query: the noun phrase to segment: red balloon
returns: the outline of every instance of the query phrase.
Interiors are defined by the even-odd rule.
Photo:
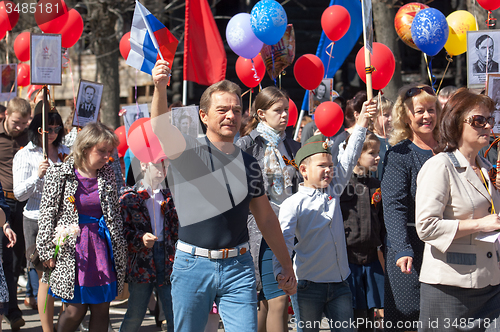
[[[314,116],[314,120],[316,125],[321,132],[323,134],[328,137],[335,135],[341,127],[343,123],[344,117],[343,112],[341,108],[337,103],[331,101],[327,101],[322,103],[316,108]]]
[[[265,74],[266,68],[261,56],[258,55],[252,59],[247,59],[240,56],[237,60],[235,67],[237,75],[242,83],[246,86],[250,88],[256,87],[262,80]]]
[[[492,11],[497,9],[500,8],[500,0],[477,0],[478,4],[485,9],[489,11]]]
[[[156,163],[163,159],[167,158],[166,157],[161,147],[159,140],[152,130],[150,118],[140,118],[132,123],[129,129],[128,136],[129,147],[134,155],[141,161],[145,163],[152,162]]]
[[[287,126],[295,126],[296,123],[298,118],[298,110],[295,103],[294,103],[292,99],[289,99],[289,108],[288,112],[289,116]]]
[[[24,87],[29,85],[30,83],[30,65],[23,63],[18,64],[17,82],[18,86]]]
[[[118,137],[119,141],[119,144],[117,148],[118,152],[118,155],[120,158],[124,156],[128,148],[128,146],[126,136],[126,131],[125,126],[121,126],[115,129],[115,133]]]
[[[15,53],[17,58],[22,62],[29,61],[30,57],[30,32],[21,32],[16,38],[14,42],[14,51]]]
[[[324,66],[320,58],[315,55],[311,54],[306,54],[298,58],[294,66],[294,75],[296,80],[304,89],[309,90],[313,90],[317,88],[321,82],[323,78],[324,74]]]
[[[119,45],[120,52],[123,58],[126,60],[131,49],[130,42],[130,32],[124,34],[121,39]]]
[[[323,13],[321,18],[321,22],[322,28],[328,38],[333,41],[337,41],[343,37],[349,29],[351,21],[350,15],[346,8],[342,6],[338,5],[332,5],[326,9]]]
[[[80,38],[82,34],[84,26],[83,20],[79,12],[75,9],[71,9],[68,13],[67,21],[63,28],[60,30],[61,38],[61,46],[64,48],[69,48],[75,45]]]
[[[69,16],[68,12],[68,8],[63,0],[41,0],[37,3],[34,16],[37,23],[39,27],[43,32],[48,33],[52,33],[56,34],[60,32],[65,25],[67,21]]]
[[[7,31],[12,31],[19,19],[19,11],[15,11],[16,5],[14,2],[7,0],[5,1],[1,1],[0,4],[0,19],[1,21],[5,21],[6,25]],[[22,2],[21,4],[17,4],[19,10],[19,6],[22,6]],[[21,10],[22,12],[22,7]]]
[[[378,90],[385,88],[392,78],[395,68],[395,59],[391,50],[383,44],[374,41],[373,46],[373,53],[371,57],[371,65],[376,69],[372,73],[372,85],[373,89]],[[358,51],[355,62],[356,69],[361,79],[366,83],[365,60],[364,51],[364,47]]]

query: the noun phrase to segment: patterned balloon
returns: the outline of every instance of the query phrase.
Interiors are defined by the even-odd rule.
[[[273,45],[279,42],[284,35],[287,25],[287,16],[285,11],[281,5],[275,0],[261,0],[252,8],[251,15],[251,27],[255,35],[264,43],[268,45]]]
[[[265,63],[268,75],[272,80],[276,79],[283,70],[287,67],[292,64],[295,56],[295,35],[294,30],[292,24],[289,24],[283,37],[280,42],[274,45],[264,45],[261,50],[261,56]]]
[[[228,44],[233,51],[238,55],[244,58],[251,59],[258,55],[264,43],[258,39],[253,32],[250,25],[250,14],[246,13],[241,13],[232,17],[228,23],[226,30],[226,36]]]
[[[418,48],[423,52],[430,56],[434,56],[438,54],[441,49],[443,48],[447,41],[449,33],[449,27],[445,17],[439,10],[432,8],[428,8],[417,13],[412,23],[411,30],[412,39]]]
[[[409,3],[401,7],[396,14],[394,22],[395,29],[398,35],[405,44],[417,50],[419,50],[413,41],[411,35],[411,27],[413,20],[415,16],[419,11],[430,7],[421,3],[414,3]]]

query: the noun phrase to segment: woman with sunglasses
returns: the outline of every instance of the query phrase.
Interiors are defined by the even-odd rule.
[[[63,122],[56,109],[52,109],[48,116],[47,136],[48,140],[46,160],[43,155],[42,144],[42,113],[35,114],[28,128],[28,135],[30,142],[22,149],[17,152],[13,160],[13,190],[16,197],[19,201],[27,201],[23,213],[23,223],[26,252],[33,252],[38,231],[38,219],[45,174],[49,166],[55,163],[62,162],[70,150],[61,143],[64,136]],[[44,314],[44,308],[48,287],[47,283],[39,282],[39,275],[28,259],[28,280],[26,296],[24,303],[29,309],[38,309],[43,331],[48,332],[53,332],[54,299],[50,295],[47,304],[47,309]]]
[[[432,88],[422,84],[413,84],[402,88],[397,99],[392,111],[392,122],[393,130],[389,142],[392,146],[385,155],[383,176],[381,185],[384,220],[387,232],[386,251],[386,264],[384,310],[385,308],[385,330],[390,331],[408,331],[417,330],[416,323],[419,317],[419,304],[420,284],[418,279],[424,246],[422,241],[417,236],[414,217],[417,174],[424,163],[434,154],[433,149],[437,148],[439,114],[441,110],[439,102]]]
[[[498,331],[500,327],[500,277],[498,240],[482,241],[477,237],[500,229],[500,194],[487,174],[492,167],[487,160],[478,155],[479,150],[489,143],[489,136],[495,120],[490,116],[495,107],[491,98],[471,92],[463,87],[451,97],[444,108],[440,125],[440,138],[438,151],[443,151],[426,162],[418,175],[416,199],[416,227],[418,235],[426,243],[420,276],[421,286],[421,302],[420,321],[425,322],[440,322],[431,326],[424,323],[422,331],[466,330],[471,331]],[[454,329],[454,323],[463,329]]]

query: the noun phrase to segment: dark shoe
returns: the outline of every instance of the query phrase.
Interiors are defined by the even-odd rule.
[[[10,321],[9,322],[11,326],[11,330],[14,331],[19,331],[21,327],[25,325],[25,322],[23,318],[21,317],[17,317]]]
[[[28,297],[24,299],[24,305],[28,308],[32,309],[33,310],[38,310],[37,302],[36,301],[34,297]]]

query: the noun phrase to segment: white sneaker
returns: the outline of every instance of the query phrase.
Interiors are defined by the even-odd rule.
[[[26,287],[27,283],[27,282],[26,278],[22,275],[20,275],[18,279],[18,285],[22,287]]]

